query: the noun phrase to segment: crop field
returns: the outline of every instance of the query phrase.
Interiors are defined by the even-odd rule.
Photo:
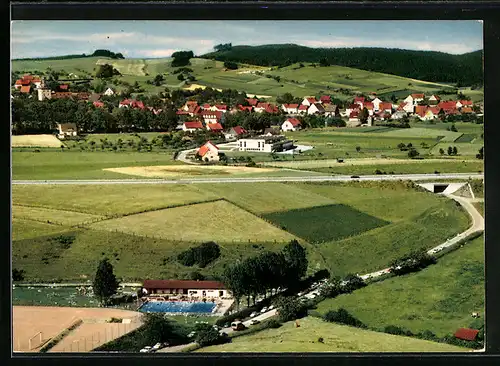
[[[415,333],[429,330],[440,336],[453,333],[460,327],[468,327],[475,320],[469,315],[473,312],[478,312],[484,321],[485,284],[484,279],[484,235],[466,244],[461,248],[439,259],[437,263],[419,272],[402,276],[390,278],[384,281],[376,283],[347,295],[341,295],[336,298],[326,300],[320,303],[317,310],[322,313],[343,307],[354,316],[369,326],[381,329],[389,325],[396,325],[410,330]]]
[[[57,137],[53,135],[43,134],[37,135],[15,135],[11,136],[11,143],[12,147],[51,147],[60,148],[64,143],[60,141]]]
[[[212,240],[223,243],[238,242],[246,242],[255,237],[255,233],[259,233],[259,239],[263,241],[279,241],[284,242],[294,239],[292,235],[273,226],[259,218],[225,201],[217,201],[208,203],[203,203],[133,215],[122,218],[109,220],[91,224],[90,228],[112,231],[116,230],[137,235],[149,235],[169,239],[174,239],[184,241],[207,241]]]
[[[50,185],[46,186],[16,185],[12,187],[12,198],[14,204],[32,205],[49,208],[76,211],[89,214],[109,216],[128,214],[162,208],[216,199],[220,196],[204,190],[203,186],[189,185],[138,185],[128,184],[126,185],[78,185],[76,190],[72,185]],[[66,197],[71,197],[70,201]]]
[[[376,217],[368,215],[349,206],[341,204],[336,204],[332,205],[278,212],[267,214],[264,217],[299,237],[306,239],[309,243],[319,243],[334,240],[340,240],[347,237],[355,236],[370,230],[387,225],[390,223]]]
[[[423,212],[390,225],[368,231],[357,236],[327,243],[318,244],[317,248],[323,255],[329,267],[330,272],[336,275],[343,276],[351,272],[358,273],[367,273],[387,267],[391,261],[414,250],[426,250],[444,242],[449,238],[469,228],[469,215],[444,197],[444,201],[427,209]]]
[[[445,142],[450,142],[454,141],[463,134],[459,132],[446,131],[448,130],[422,128],[418,127],[414,127],[412,128],[400,129],[388,131],[384,131],[382,135],[389,137],[411,137],[430,138],[437,139],[441,137],[440,141]]]
[[[448,148],[449,146],[456,147],[458,152],[458,156],[469,157],[474,157],[485,144],[482,141],[478,142],[472,142],[474,143],[466,142],[441,142],[437,144],[430,150],[433,155],[439,156],[439,150],[442,149],[444,150],[445,154],[447,154]]]
[[[206,347],[194,352],[203,352],[310,352],[467,352],[467,349],[459,347],[407,337],[398,336],[330,323],[311,316],[299,320],[300,327],[296,328],[294,322],[287,322],[277,329],[268,329],[249,335],[238,337],[226,344]],[[318,342],[319,337],[323,338],[323,342]]]
[[[64,232],[71,229],[68,227],[29,220],[20,219],[13,216],[12,221],[12,241],[42,236],[51,235],[58,233]]]
[[[12,216],[15,218],[21,218],[26,220],[30,220],[44,222],[49,222],[68,226],[77,225],[77,224],[94,220],[104,219],[104,216],[90,214],[72,211],[68,211],[56,209],[51,209],[38,207],[14,205],[12,207]]]
[[[127,178],[127,175],[102,170],[106,168],[149,165],[163,165],[175,163],[173,160],[173,152],[158,153],[136,152],[103,152],[97,151],[91,152],[73,151],[63,151],[59,150],[35,152],[27,150],[22,151],[14,151],[12,154],[12,179],[17,180],[72,179],[100,179]]]

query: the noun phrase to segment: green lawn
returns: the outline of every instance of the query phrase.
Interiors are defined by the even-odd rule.
[[[12,220],[12,240],[19,240],[54,234],[70,230],[70,228],[66,226],[57,225],[41,222],[35,221],[16,218],[14,217]]]
[[[414,333],[429,330],[440,336],[453,333],[460,327],[468,327],[474,320],[471,316],[471,312],[478,312],[484,320],[484,237],[482,236],[468,243],[462,248],[456,250],[439,259],[437,264],[431,266],[417,273],[391,278],[384,281],[372,284],[353,293],[326,300],[320,303],[317,310],[322,313],[338,308],[343,307],[357,318],[370,327],[382,328],[388,325],[396,325],[410,330]]]
[[[263,216],[268,220],[311,243],[316,243],[327,242],[333,240],[340,240],[348,237],[355,236],[378,227],[382,227],[390,223],[373,216],[372,216],[348,206],[339,203],[331,205],[269,213]]]
[[[433,342],[376,332],[330,323],[314,317],[308,317],[299,320],[300,327],[296,328],[294,322],[287,322],[277,329],[268,329],[249,335],[233,339],[231,343],[215,346],[211,346],[200,349],[195,352],[289,352],[416,352],[467,352],[469,349]],[[323,342],[318,342],[319,337],[323,338]]]
[[[35,152],[31,149],[24,149],[22,151],[18,150],[12,152],[12,179],[17,180],[71,179],[123,179],[130,176],[103,170],[107,168],[150,165],[167,165],[177,163],[173,161],[173,152],[103,152],[99,151],[89,152],[85,152],[73,150],[68,151],[54,150],[46,150],[39,152]]]

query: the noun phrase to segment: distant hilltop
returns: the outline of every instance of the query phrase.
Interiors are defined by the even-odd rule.
[[[81,54],[75,54],[55,56],[44,57],[34,58],[27,58],[13,59],[13,61],[17,61],[24,60],[28,61],[31,60],[53,60],[72,59],[76,58],[95,57],[108,57],[114,59],[123,59],[125,58],[122,53],[115,53],[111,51],[103,49],[99,49],[94,51],[91,55]]]

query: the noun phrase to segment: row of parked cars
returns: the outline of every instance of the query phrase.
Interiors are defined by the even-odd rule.
[[[166,342],[160,342],[158,343],[157,343],[153,346],[147,346],[140,350],[140,353],[153,353],[165,347],[168,347],[170,343]]]

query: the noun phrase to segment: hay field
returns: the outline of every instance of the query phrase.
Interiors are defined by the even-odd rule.
[[[267,329],[250,335],[234,338],[231,343],[215,346],[206,347],[196,351],[196,353],[201,352],[467,352],[469,349],[434,342],[382,333],[331,323],[312,317],[307,317],[299,320],[300,327],[296,328],[294,322],[284,323],[279,329]],[[324,338],[323,342],[317,342],[320,337]]]
[[[14,350],[25,352],[36,352],[39,350],[29,350],[29,346],[28,339],[32,336],[39,332],[43,332],[43,339],[44,341],[56,336],[75,321],[79,319],[86,321],[103,321],[108,320],[112,317],[121,318],[134,318],[142,314],[136,312],[116,309],[94,308],[50,307],[13,306],[13,340]]]
[[[59,148],[63,144],[56,136],[47,134],[41,134],[37,135],[15,135],[11,136],[11,143],[12,147],[55,147]]]
[[[206,175],[229,175],[240,174],[263,173],[268,173],[276,171],[276,169],[270,168],[256,168],[241,166],[220,166],[210,165],[206,166],[198,165],[173,165],[171,166],[152,166],[132,167],[110,168],[102,169],[104,170],[117,173],[137,176],[151,178],[163,178],[184,177]]]
[[[46,222],[50,221],[51,222],[69,226],[93,220],[103,219],[105,216],[82,213],[80,212],[62,210],[37,207],[33,207],[14,205],[12,207],[12,214],[14,218],[18,218]]]
[[[162,238],[196,242],[214,240],[222,243],[229,242],[246,242],[250,240],[257,240],[257,234],[260,241],[279,241],[284,242],[294,239],[294,236],[273,226],[246,211],[237,207],[226,201],[213,202],[196,204],[138,214],[91,224],[90,228],[113,231],[117,230],[126,233],[132,233],[143,236],[148,235]]]
[[[50,224],[36,221],[20,219],[20,218],[12,217],[12,241],[26,239],[55,234],[63,232],[70,230],[70,228],[65,226],[55,225]]]

